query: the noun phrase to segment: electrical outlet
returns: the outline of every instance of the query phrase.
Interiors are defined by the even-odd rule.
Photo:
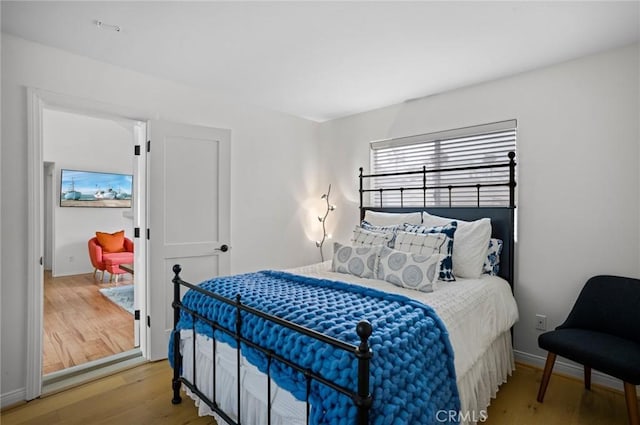
[[[547,318],[546,315],[538,314],[536,314],[536,324],[535,328],[538,330],[542,330],[543,331],[547,330],[547,321],[546,323]]]
[[[68,260],[70,263],[73,262],[74,262],[74,256],[70,256],[69,255]]]

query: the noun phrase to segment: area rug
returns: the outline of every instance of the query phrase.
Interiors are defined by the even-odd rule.
[[[127,311],[132,314],[134,314],[133,306],[134,298],[134,285],[127,285],[125,286],[120,286],[104,288],[99,289],[100,292],[111,301]]]

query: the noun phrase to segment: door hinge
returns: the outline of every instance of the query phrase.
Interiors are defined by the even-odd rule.
[[[134,313],[134,320],[140,320],[140,310],[135,310]]]
[[[150,230],[148,227],[146,230],[146,237],[149,241],[150,239]]]
[[[134,148],[134,155],[136,156],[140,156],[140,149],[141,149],[140,145],[135,145]]]
[[[151,319],[149,315],[147,317],[147,326],[150,327],[151,327]]]
[[[140,236],[140,229],[141,228],[137,227],[135,228],[134,229],[134,238],[139,238]]]
[[[151,142],[149,139],[147,142],[147,148],[146,146],[147,152],[150,152],[151,146]]]

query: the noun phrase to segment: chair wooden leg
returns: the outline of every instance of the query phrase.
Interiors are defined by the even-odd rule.
[[[556,358],[556,354],[549,351],[547,358],[538,394],[537,399],[538,402],[542,403],[543,401],[553,368]]]
[[[584,368],[584,381],[585,389],[590,390],[591,390],[591,367],[585,365]]]
[[[625,396],[628,414],[629,420],[629,425],[640,425],[640,416],[637,399],[636,386],[628,382],[624,382]]]
[[[93,276],[94,280],[96,279],[97,269],[98,268],[94,268]]]
[[[110,274],[109,284],[110,283],[114,282],[113,281],[113,274]]]

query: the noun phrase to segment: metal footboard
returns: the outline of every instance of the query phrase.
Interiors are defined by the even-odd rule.
[[[361,343],[357,346],[348,344],[334,338],[256,309],[242,303],[240,295],[233,299],[227,298],[182,280],[179,275],[182,269],[179,265],[174,265],[173,270],[175,276],[172,280],[174,287],[174,295],[172,305],[174,310],[173,353],[174,372],[172,382],[173,395],[172,403],[177,404],[182,402],[180,391],[183,384],[202,400],[212,410],[230,424],[241,425],[241,366],[242,344],[259,351],[265,355],[267,359],[267,425],[271,425],[271,376],[270,372],[272,361],[280,362],[303,374],[306,380],[306,423],[309,424],[310,405],[309,398],[311,382],[315,380],[350,398],[357,407],[357,425],[369,425],[369,412],[373,400],[369,389],[370,381],[370,360],[373,355],[368,340],[372,332],[371,324],[367,321],[360,321],[355,328]],[[358,370],[355,390],[339,385],[310,370],[305,369],[272,351],[253,342],[242,336],[242,319],[241,315],[243,311],[257,316],[352,354],[356,357]],[[213,377],[214,381],[212,399],[208,398],[198,387],[196,365],[196,344],[195,319],[210,326],[213,332],[220,331],[232,337],[236,342],[236,361],[237,404],[238,420],[234,420],[217,403],[215,379],[216,375],[216,339],[212,337],[213,353]],[[236,325],[233,331],[226,328],[182,304],[180,295],[181,287],[188,288],[235,307]],[[177,329],[181,311],[192,316],[193,346],[193,383],[180,374],[184,362],[180,349],[180,333]]]

